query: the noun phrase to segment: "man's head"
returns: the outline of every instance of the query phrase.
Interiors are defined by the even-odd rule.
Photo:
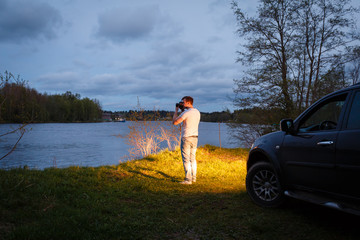
[[[182,99],[182,100],[184,103],[184,107],[193,107],[193,98],[190,96],[184,96]]]

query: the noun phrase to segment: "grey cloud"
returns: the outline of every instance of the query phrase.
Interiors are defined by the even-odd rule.
[[[211,79],[203,80],[191,78],[188,74],[184,74],[178,76],[174,75],[168,78],[166,76],[158,79],[157,80],[141,79],[134,80],[134,82],[130,84],[126,84],[122,85],[123,89],[120,92],[124,94],[128,94],[135,95],[140,93],[148,97],[158,99],[172,98],[175,96],[179,97],[186,95],[198,95],[203,97],[201,98],[211,99],[212,101],[217,98],[224,98],[231,90],[232,79],[228,81],[225,79]]]
[[[60,73],[56,73],[48,74],[41,76],[37,79],[37,83],[40,85],[39,90],[46,89],[47,91],[54,92],[59,92],[72,91],[72,90],[81,79],[79,75],[77,73],[71,72],[64,72]]]
[[[0,9],[6,9],[4,8],[8,5],[7,4],[6,0],[0,0]]]
[[[149,35],[153,30],[158,20],[160,13],[158,7],[154,6],[145,6],[135,9],[131,9],[117,8],[109,11],[99,16],[98,20],[99,26],[97,34],[98,36],[106,38],[115,42],[126,40],[140,38]]]
[[[131,85],[134,81],[135,80],[131,76],[124,74],[120,75],[110,74],[100,74],[102,75],[98,75],[91,77],[87,82],[86,80],[86,85],[82,90],[83,92],[95,95],[107,95],[114,96],[122,94],[126,91],[126,86]]]
[[[77,93],[95,95],[116,95],[124,93],[124,86],[132,83],[135,81],[130,77],[132,76],[122,75],[105,74],[97,75],[88,78],[79,74],[75,72],[60,72],[58,73],[47,74],[38,78],[37,81],[41,86],[40,89],[46,89],[52,92],[64,92],[69,91]]]
[[[94,64],[81,60],[76,59],[72,61],[74,66],[77,66],[75,67],[85,69],[89,69],[94,66],[92,65]]]
[[[231,94],[231,88],[225,79],[192,79],[185,74],[177,76],[176,74],[169,79],[165,76],[158,79],[154,79],[142,78],[137,75],[125,74],[101,74],[86,78],[75,72],[61,72],[63,73],[48,74],[41,77],[36,81],[42,86],[38,90],[45,89],[51,93],[63,93],[67,91],[80,94],[87,97],[99,99],[113,97],[130,97],[139,96],[143,99],[158,99],[162,102],[175,101],[186,95],[190,95],[196,98],[196,104],[199,106],[203,104],[226,101],[226,95]],[[149,108],[154,107],[152,102],[145,101],[141,104]],[[173,103],[171,102],[168,108],[172,111]]]
[[[224,64],[219,64],[209,63],[200,51],[190,45],[182,43],[175,43],[167,46],[158,47],[154,49],[154,54],[147,57],[145,61],[140,61],[130,66],[128,70],[130,72],[135,73],[134,79],[134,83],[130,85],[126,85],[124,90],[134,95],[139,93],[146,94],[146,96],[156,98],[172,98],[175,92],[177,96],[192,94],[191,93],[197,94],[204,99],[224,98],[227,94],[231,93],[233,85],[233,77],[226,73],[231,72],[232,66]]]
[[[138,96],[149,99],[157,99],[163,101],[176,101],[186,95],[191,95],[197,98],[197,104],[207,104],[211,102],[221,102],[226,100],[226,95],[232,94],[233,78],[229,72],[232,72],[231,67],[226,64],[212,63],[201,53],[199,49],[189,44],[178,42],[152,48],[153,52],[137,62],[122,68],[121,71],[104,74],[100,74],[86,77],[79,73],[67,72],[49,75],[45,77],[48,86],[56,90],[67,91],[71,91],[91,98],[95,97],[101,101],[102,98],[113,97],[128,97],[130,98]],[[146,101],[146,104],[151,105],[151,101]],[[170,110],[172,110],[173,104],[171,104]]]
[[[156,79],[163,76],[168,76],[174,73],[180,73],[184,71],[188,71],[187,68],[191,68],[206,61],[203,56],[200,50],[189,44],[182,42],[175,42],[171,44],[165,44],[156,46],[152,48],[152,53],[136,62],[135,62],[128,66],[130,71],[139,73],[145,77],[152,77]]]
[[[155,49],[155,54],[153,58],[156,62],[162,62],[163,65],[169,67],[173,67],[178,68],[179,66],[183,67],[194,64],[204,61],[202,54],[199,50],[188,44],[183,43],[180,43],[176,44],[172,44],[168,46],[163,46],[159,48]]]
[[[14,1],[0,0],[0,41],[5,42],[13,42],[18,43],[26,40],[42,38],[49,39],[56,37],[55,29],[63,22],[59,12],[48,4],[32,1],[24,1],[26,0]]]

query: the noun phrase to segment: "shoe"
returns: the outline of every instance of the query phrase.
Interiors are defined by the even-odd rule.
[[[185,184],[189,185],[193,183],[190,181],[183,181],[179,183],[181,184]]]
[[[196,181],[196,179],[193,179],[192,182],[195,183]]]

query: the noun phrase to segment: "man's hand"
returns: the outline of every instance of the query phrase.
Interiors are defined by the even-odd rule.
[[[175,110],[173,117],[173,125],[177,125],[183,121],[183,119],[178,117],[178,115],[179,107],[176,107]]]

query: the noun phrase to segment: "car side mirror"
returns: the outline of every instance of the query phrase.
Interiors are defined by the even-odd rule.
[[[287,133],[294,134],[295,131],[294,128],[293,120],[291,119],[284,119],[280,121],[280,130],[283,131]]]

